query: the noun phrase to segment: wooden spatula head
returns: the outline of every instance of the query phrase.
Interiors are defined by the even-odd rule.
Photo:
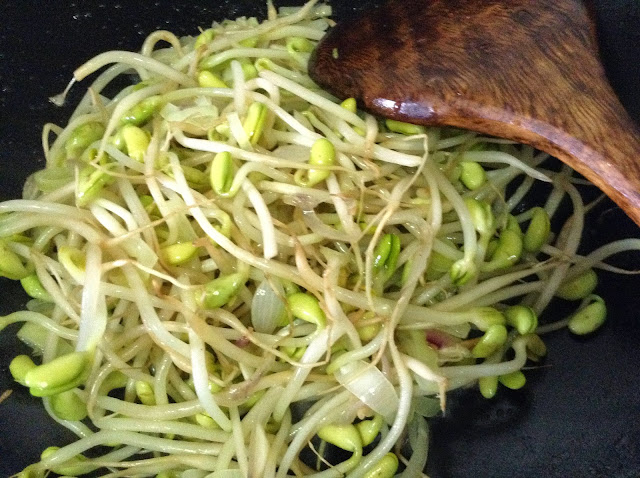
[[[586,8],[579,0],[392,0],[385,6],[367,12],[356,21],[338,25],[322,40],[312,57],[310,71],[314,80],[340,97],[355,97],[365,109],[382,116],[424,125],[450,125],[530,144],[561,159],[593,182],[622,207],[633,220],[640,225],[640,133],[609,85],[598,57],[593,25]]]

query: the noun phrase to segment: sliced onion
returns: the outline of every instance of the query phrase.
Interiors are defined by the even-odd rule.
[[[398,396],[396,391],[392,384],[378,368],[364,361],[361,360],[348,363],[340,368],[335,374],[336,380],[367,406],[384,417],[387,423],[392,423],[398,407]]]
[[[421,416],[425,418],[429,418],[433,417],[437,415],[441,412],[441,407],[439,398],[431,397],[419,396],[413,398],[413,408],[416,413]]]
[[[253,430],[251,434],[249,449],[250,458],[249,469],[249,476],[255,477],[262,476],[264,473],[270,449],[269,440],[263,427],[258,423]]]
[[[108,320],[105,294],[102,290],[101,283],[102,253],[101,248],[97,245],[90,243],[86,247],[84,279],[82,296],[81,301],[81,313],[78,334],[78,340],[76,346],[76,351],[93,351],[105,332]]]
[[[299,161],[303,158],[309,158],[310,148],[305,146],[287,144],[282,146],[277,147],[272,153],[276,157],[293,161]]]
[[[253,297],[251,307],[251,320],[253,327],[257,332],[270,334],[273,333],[279,324],[286,316],[285,306],[283,300],[285,296],[284,288],[280,282],[275,279],[273,281],[263,280],[256,290]]]
[[[217,107],[213,105],[200,105],[182,109],[172,104],[167,104],[161,112],[161,116],[169,122],[189,122],[196,125],[200,124],[204,127],[210,127],[213,121],[219,118],[219,113]]]
[[[36,188],[43,192],[50,192],[58,189],[68,184],[73,181],[73,170],[70,168],[65,166],[63,167],[51,167],[38,171],[29,177],[23,189],[23,196],[26,198],[30,198],[35,199],[34,194],[35,193],[34,188]]]
[[[429,434],[428,425],[425,419],[416,418],[409,423],[409,428],[408,432],[409,438],[409,442],[412,452],[409,456],[409,460],[404,471],[398,476],[401,478],[408,478],[420,476],[425,467],[427,460],[429,448]]]

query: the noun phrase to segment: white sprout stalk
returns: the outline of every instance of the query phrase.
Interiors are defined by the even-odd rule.
[[[266,259],[271,259],[278,254],[277,242],[275,236],[275,230],[270,212],[261,194],[249,180],[242,183],[242,190],[246,193],[249,200],[253,206],[260,221],[260,227],[262,232],[264,257]]]
[[[81,307],[81,312],[78,337],[76,348],[79,351],[92,351],[101,339],[106,329],[108,319],[105,298],[101,290],[100,286],[102,263],[102,251],[96,244],[89,244],[87,248],[85,268],[86,272]]]
[[[128,65],[133,68],[144,70],[154,73],[185,86],[193,86],[195,83],[194,79],[187,75],[168,66],[161,62],[148,57],[144,55],[126,51],[112,51],[100,54],[95,57],[74,71],[74,78],[79,81],[108,64],[116,63]]]

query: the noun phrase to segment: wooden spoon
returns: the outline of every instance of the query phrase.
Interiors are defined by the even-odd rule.
[[[341,98],[355,97],[365,109],[384,117],[425,125],[450,125],[529,144],[558,158],[586,177],[617,203],[635,223],[640,224],[640,132],[620,103],[608,82],[598,56],[595,30],[586,7],[578,0],[393,0],[383,7],[369,11],[354,22],[339,24],[328,33],[318,46],[311,59],[310,72],[315,81]]]

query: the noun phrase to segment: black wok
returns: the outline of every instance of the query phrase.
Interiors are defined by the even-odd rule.
[[[501,390],[497,398],[487,402],[474,390],[451,394],[446,415],[432,421],[432,440],[428,470],[431,478],[488,477],[587,477],[640,478],[640,310],[639,278],[603,274],[599,291],[609,304],[609,321],[595,335],[579,339],[562,330],[547,339],[550,352],[543,366],[529,372],[527,387],[518,391]],[[249,0],[214,1],[199,5],[185,0],[145,2],[105,1],[53,2],[7,0],[0,3],[0,186],[0,200],[18,197],[27,174],[43,166],[39,132],[46,121],[64,124],[71,107],[57,108],[48,102],[48,97],[61,91],[70,79],[74,68],[95,54],[108,49],[138,49],[145,35],[158,28],[191,35],[215,20],[243,15],[263,15],[265,2]],[[37,459],[44,447],[63,444],[73,437],[47,417],[38,400],[12,381],[7,365],[14,355],[28,351],[14,339],[16,329],[11,327],[0,334],[0,394],[9,388],[14,391],[0,406],[0,476],[10,476]],[[633,117],[640,122],[640,2],[636,0],[598,0],[595,8],[604,63],[616,90]],[[589,217],[584,246],[589,247],[623,237],[640,237],[640,231],[611,202],[604,202]],[[0,315],[22,308],[27,298],[17,283],[0,278]],[[338,20],[379,1],[333,0]],[[618,264],[640,269],[640,255],[630,255],[618,260]],[[75,87],[72,102],[84,87]]]

